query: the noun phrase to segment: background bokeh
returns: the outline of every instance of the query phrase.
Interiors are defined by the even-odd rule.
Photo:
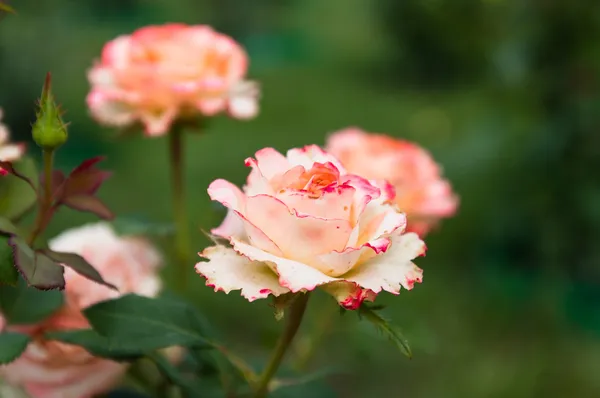
[[[327,133],[352,125],[413,140],[431,150],[462,199],[459,213],[427,238],[428,255],[417,262],[425,271],[425,282],[409,293],[379,299],[413,345],[414,358],[409,361],[352,313],[340,318],[332,300],[321,296],[311,304],[302,335],[314,335],[319,326],[328,330],[304,366],[308,369],[335,368],[320,393],[322,397],[514,397],[600,397],[600,7],[598,0],[188,0],[16,0],[11,3],[19,12],[0,21],[0,104],[16,140],[29,140],[29,127],[46,70],[53,73],[56,94],[71,121],[69,142],[59,151],[58,163],[67,170],[86,157],[107,154],[107,167],[117,171],[100,194],[119,215],[164,222],[170,219],[166,139],[116,138],[114,131],[96,125],[87,114],[84,99],[88,89],[86,72],[107,40],[145,25],[170,22],[207,23],[243,42],[251,57],[250,77],[260,81],[264,92],[260,117],[248,123],[217,117],[204,134],[190,134],[187,143],[189,202],[196,251],[209,244],[200,231],[218,225],[226,211],[209,200],[205,188],[216,177],[242,184],[247,172],[242,160],[268,145],[280,150],[311,143],[323,144]],[[267,301],[248,304],[236,294],[213,293],[193,271],[190,263],[189,295],[223,332],[223,340],[260,365],[282,326],[274,321]],[[64,210],[51,232],[92,220],[88,216]],[[306,352],[308,340],[301,338],[296,346],[298,353]],[[306,390],[294,396],[318,396]],[[164,276],[169,280],[169,263]]]

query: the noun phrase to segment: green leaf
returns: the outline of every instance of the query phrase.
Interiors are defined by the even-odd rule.
[[[0,365],[5,365],[10,363],[19,357],[25,350],[30,341],[30,337],[24,334],[13,332],[4,331],[0,333]]]
[[[3,234],[10,235],[18,235],[19,231],[17,227],[8,219],[4,217],[0,217],[0,234],[5,233]]]
[[[156,353],[151,353],[147,357],[152,360],[164,376],[169,380],[171,384],[181,387],[186,397],[193,398],[202,396],[203,392],[199,387],[199,385],[188,379],[183,376],[176,367],[171,364],[168,360],[161,355]]]
[[[56,262],[69,267],[81,275],[99,284],[101,284],[115,290],[118,290],[116,286],[104,280],[99,272],[80,255],[73,253],[56,252],[49,249],[44,249],[39,251]]]
[[[23,158],[13,164],[15,170],[18,170],[19,175],[26,178],[29,182],[12,173],[0,178],[0,215],[11,220],[17,219],[30,209],[36,203],[37,197],[37,193],[32,187],[32,181],[37,181],[37,170],[35,164],[31,158]]]
[[[187,303],[164,298],[151,298],[128,294],[115,299],[98,303],[84,310],[84,314],[96,331],[107,338],[112,345],[118,342],[134,349],[146,352],[172,346],[205,347],[210,346],[203,336],[201,324],[196,315],[196,310]]]
[[[365,304],[362,304],[358,311],[359,316],[363,317],[374,325],[385,335],[392,341],[394,342],[401,352],[409,358],[412,358],[412,353],[407,340],[404,337],[400,331],[395,328],[384,318],[372,308]]]
[[[158,223],[153,223],[130,217],[117,217],[112,223],[112,227],[116,234],[120,236],[152,236],[163,237],[172,236],[176,230],[172,224]]]
[[[32,287],[28,287],[23,279],[20,277],[16,287],[4,286],[0,286],[0,311],[10,324],[17,324],[22,325],[31,324],[35,324],[45,319],[63,306],[64,300],[63,292],[57,291],[44,291],[36,289]]]
[[[51,340],[57,340],[65,343],[77,345],[84,348],[95,356],[109,359],[117,361],[123,361],[128,362],[136,360],[146,355],[146,352],[141,351],[119,343],[120,342],[109,342],[109,340],[92,329],[77,330],[57,331],[46,333],[45,337]]]
[[[19,237],[13,236],[9,240],[9,244],[13,249],[13,257],[15,265],[23,277],[29,285],[42,290],[64,289],[65,285],[64,274],[64,268],[42,253],[34,251],[26,242],[25,240]]]
[[[9,238],[5,236],[0,236],[0,285],[16,286],[18,281],[18,272],[14,264],[12,249],[8,243]]]

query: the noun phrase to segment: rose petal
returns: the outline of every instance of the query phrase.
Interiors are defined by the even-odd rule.
[[[112,67],[119,68],[125,67],[128,65],[131,46],[131,37],[126,35],[122,35],[107,43],[102,52],[102,63],[109,65]]]
[[[196,271],[207,279],[206,285],[213,287],[215,291],[222,290],[227,294],[233,290],[241,290],[241,295],[250,301],[266,297],[270,294],[277,296],[288,292],[290,290],[280,285],[277,274],[265,264],[259,261],[252,261],[245,257],[236,253],[233,249],[220,246],[215,246],[205,249],[199,256],[209,259],[208,262],[198,262],[195,267]]]
[[[401,286],[408,290],[412,289],[415,282],[421,282],[423,271],[414,264],[411,260],[417,257],[425,254],[426,248],[425,243],[414,233],[392,236],[392,244],[385,253],[372,258],[344,275],[344,279],[351,282],[354,282],[363,288],[369,289],[376,293],[384,290],[394,294],[400,293]]]
[[[228,208],[242,213],[243,215],[245,209],[246,197],[242,191],[235,185],[223,179],[217,179],[210,184],[207,191],[211,199],[219,202]]]
[[[88,79],[92,85],[96,86],[96,88],[115,88],[115,80],[114,75],[111,69],[104,67],[100,66],[96,66],[89,70],[88,75]]]
[[[30,383],[25,384],[25,390],[32,396],[39,398],[78,398],[92,396],[104,392],[112,387],[123,374],[127,368],[124,365],[114,362],[106,360],[96,360],[91,363],[82,366],[86,373],[85,377],[81,377],[68,382],[56,385],[52,384]]]
[[[265,148],[255,152],[256,165],[264,177],[269,180],[275,176],[282,173],[290,168],[290,165],[284,156],[273,148]]]
[[[329,276],[336,277],[344,274],[355,266],[362,254],[367,250],[372,251],[371,247],[365,246],[358,248],[348,248],[341,252],[336,251],[324,254],[317,255],[312,264],[314,266],[322,272]]]
[[[245,165],[252,168],[252,169],[247,178],[247,182],[243,189],[247,195],[252,196],[262,194],[274,194],[273,189],[269,181],[262,173],[257,163],[256,159],[252,158],[247,158],[245,161]]]
[[[300,192],[292,190],[286,190],[276,196],[286,205],[300,215],[309,215],[315,217],[329,219],[333,219],[350,220],[352,207],[356,190],[350,186],[342,186],[336,188],[332,191],[327,191],[323,192],[322,196],[317,198],[312,198],[304,192]]]
[[[245,217],[246,197],[236,186],[225,180],[221,179],[212,182],[208,189],[208,193],[212,200],[218,201],[230,210],[222,224],[217,228],[210,231],[214,234],[226,238],[236,237],[239,238],[246,237],[260,248],[275,254],[280,254],[281,252],[277,245],[249,220]]]
[[[260,90],[258,84],[252,81],[240,81],[234,85],[230,91],[228,109],[231,116],[241,119],[249,119],[254,117],[257,115],[259,106],[258,101],[260,94]],[[244,74],[243,70],[239,75],[240,77]]]
[[[105,124],[115,126],[123,126],[131,123],[135,120],[135,116],[130,107],[124,102],[115,100],[104,92],[95,90],[90,92],[86,100],[92,116],[94,118],[98,121]]]
[[[140,118],[142,122],[145,126],[145,131],[146,135],[151,136],[160,136],[168,133],[168,131],[177,114],[177,110],[174,108],[169,108],[159,113],[155,113],[145,112],[140,114]]]
[[[403,232],[406,227],[407,220],[405,214],[398,211],[394,206],[385,204],[378,204],[374,203],[368,205],[359,222],[361,227],[358,239],[358,244],[361,245],[371,240],[388,236],[396,231]]]
[[[374,292],[368,289],[364,289],[352,282],[340,281],[324,285],[320,288],[333,296],[341,306],[349,310],[355,310],[359,308],[364,301],[374,301],[376,296]]]
[[[25,152],[25,144],[10,144],[6,145],[0,146],[0,160],[5,161],[13,161],[19,159]]]
[[[246,208],[247,219],[275,243],[282,250],[284,257],[300,261],[308,261],[316,255],[344,249],[352,230],[351,226],[347,220],[325,219],[307,216],[299,216],[292,213],[284,203],[273,197],[265,195],[247,197]]]
[[[287,288],[294,293],[303,290],[313,290],[317,286],[338,280],[324,274],[312,267],[306,264],[276,256],[243,242],[233,239],[231,242],[236,251],[251,260],[263,262],[268,262],[279,276],[279,284]]]
[[[224,98],[210,98],[201,100],[197,103],[198,109],[204,114],[208,116],[212,116],[220,112],[226,108],[227,102]]]
[[[339,161],[339,160],[332,155],[324,151],[318,145],[309,145],[302,148],[294,148],[287,151],[287,159],[291,165],[300,165],[309,170],[315,162],[322,163],[324,164],[329,162],[336,166],[340,173],[344,174],[346,173],[345,169]]]
[[[226,238],[232,237],[243,238],[246,236],[244,220],[233,210],[229,209],[226,216],[222,222],[219,227],[211,229],[212,234]]]
[[[0,145],[2,145],[9,141],[9,138],[10,134],[8,128],[4,125],[0,123]],[[1,118],[0,120],[1,122]]]

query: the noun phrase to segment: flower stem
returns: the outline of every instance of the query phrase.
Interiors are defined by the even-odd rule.
[[[176,228],[175,247],[178,264],[177,265],[177,284],[180,291],[185,291],[187,284],[186,271],[188,268],[189,241],[188,220],[185,199],[184,179],[183,134],[183,129],[181,125],[175,124],[173,129],[169,134],[172,192],[173,215]]]
[[[277,371],[287,350],[294,338],[302,321],[306,308],[309,297],[309,293],[300,293],[291,305],[284,331],[280,337],[274,350],[271,358],[266,368],[258,381],[254,398],[263,398],[267,396],[269,383]]]
[[[43,167],[44,179],[43,196],[41,196],[39,203],[39,209],[34,226],[34,229],[28,240],[29,245],[33,245],[36,239],[43,231],[47,225],[49,220],[48,213],[52,206],[52,178],[54,154],[54,149],[43,149]]]
[[[51,206],[52,196],[52,174],[53,170],[54,150],[52,149],[43,149],[44,174],[44,197],[46,208],[48,208]]]

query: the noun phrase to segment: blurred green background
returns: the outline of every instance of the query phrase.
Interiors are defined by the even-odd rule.
[[[189,201],[196,251],[209,244],[199,230],[216,226],[226,212],[207,198],[206,187],[216,177],[242,184],[248,172],[242,161],[262,147],[272,146],[280,150],[311,143],[323,144],[327,133],[352,125],[413,140],[431,150],[462,199],[459,213],[426,239],[430,251],[418,263],[425,271],[425,282],[406,294],[378,298],[411,342],[415,357],[409,361],[352,313],[338,319],[333,300],[320,296],[310,306],[303,334],[312,335],[318,326],[329,329],[306,366],[311,370],[335,366],[342,373],[329,377],[324,397],[600,397],[600,90],[600,3],[596,0],[186,0],[16,0],[11,3],[19,12],[0,21],[0,104],[16,140],[28,140],[34,108],[46,71],[53,72],[56,95],[68,111],[71,138],[57,160],[67,170],[86,157],[107,154],[107,167],[117,171],[100,194],[118,214],[162,222],[170,220],[169,188],[166,140],[135,137],[122,140],[89,119],[84,100],[88,88],[86,72],[106,41],[145,25],[178,22],[210,24],[241,41],[251,56],[250,77],[261,82],[264,94],[260,117],[247,123],[217,117],[204,135],[190,135],[187,144]],[[267,301],[248,304],[236,294],[213,293],[193,271],[190,263],[190,297],[223,331],[223,340],[259,364],[273,344],[281,325],[274,321]],[[88,216],[63,210],[50,233],[91,220]],[[299,339],[296,347],[301,353],[307,340]],[[317,397],[306,389],[295,396]],[[169,263],[164,274],[169,281]]]

